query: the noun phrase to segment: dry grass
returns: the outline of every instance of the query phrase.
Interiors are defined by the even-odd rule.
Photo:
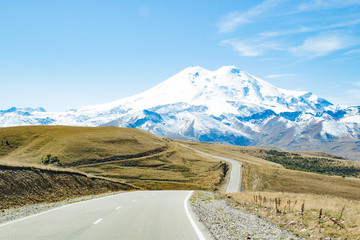
[[[283,229],[288,230],[304,238],[317,239],[331,238],[332,239],[357,239],[360,235],[360,202],[343,198],[320,195],[273,192],[245,192],[243,193],[236,193],[228,194],[236,207],[259,215],[271,222],[278,225]]]
[[[258,157],[252,156],[260,153],[261,148],[224,145],[192,142],[183,142],[183,143],[200,150],[206,152],[216,155],[227,157],[238,160],[244,164],[243,188],[249,191],[270,191],[279,192],[302,193],[307,193],[332,196],[346,198],[356,200],[360,200],[360,179],[354,178],[344,178],[337,176],[330,176],[286,169],[279,164],[264,160]]]
[[[133,159],[116,161],[109,163],[80,166],[78,168],[83,171],[92,173],[98,176],[105,176],[114,179],[122,179],[127,183],[147,189],[197,189],[216,190],[221,187],[225,176],[224,173],[225,164],[220,163],[218,160],[213,160],[196,154],[192,151],[175,144],[170,151],[151,156]]]
[[[360,179],[354,178],[344,178],[337,176],[330,176],[286,169],[281,165],[261,159],[261,148],[253,147],[245,147],[203,143],[193,142],[181,142],[196,149],[216,155],[227,157],[238,160],[244,164],[243,185],[247,192],[230,194],[228,195],[234,202],[235,206],[242,209],[262,216],[271,222],[281,227],[307,239],[332,239],[336,238],[341,239],[360,239]],[[275,199],[280,200],[280,204],[276,207]],[[305,156],[311,156],[311,153],[307,152]],[[304,208],[303,215],[301,209],[303,204]],[[317,157],[323,155],[316,153]],[[323,157],[330,157],[328,154]],[[343,208],[343,214],[341,214]]]
[[[149,133],[136,129],[109,127],[79,127],[57,126],[28,126],[24,127],[0,128],[0,164],[11,165],[45,167],[39,164],[39,160],[45,155],[50,154],[59,158],[63,168],[70,171],[85,173],[89,175],[129,184],[145,189],[193,189],[216,190],[223,184],[225,165],[214,159],[204,157],[178,145],[170,140],[157,137]],[[48,165],[44,168],[58,169],[54,166]]]
[[[107,181],[106,179],[89,177],[83,174],[74,172],[55,170],[47,170],[30,167],[24,167],[4,166],[0,165],[0,212],[4,209],[38,203],[61,201],[70,198],[93,194],[123,190],[132,190],[135,188],[129,185],[112,181]]]
[[[108,157],[123,155],[131,155],[167,146],[167,142],[162,139],[141,130],[124,128],[108,127],[101,127],[97,128],[85,127],[51,126],[27,126],[23,127],[0,128],[0,163],[11,163],[15,162],[28,163],[36,163],[45,155],[50,154],[58,156],[61,162],[65,164],[85,159],[102,159]]]

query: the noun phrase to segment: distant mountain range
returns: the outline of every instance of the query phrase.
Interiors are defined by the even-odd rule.
[[[335,105],[324,99],[316,96],[310,92],[294,91],[278,88],[233,66],[225,66],[213,72],[197,66],[187,68],[154,87],[142,93],[112,102],[64,112],[47,112],[42,108],[11,108],[7,110],[0,110],[0,126],[41,125],[105,126],[114,126],[138,128],[158,135],[172,138],[243,145],[255,145],[270,146],[292,150],[311,151],[322,151],[341,155],[354,160],[360,160],[360,106],[352,107]]]

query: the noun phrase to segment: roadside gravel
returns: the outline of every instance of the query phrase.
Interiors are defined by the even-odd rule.
[[[122,193],[124,191],[120,191],[118,192],[114,192],[94,195],[90,195],[72,199],[69,199],[61,202],[49,203],[37,204],[25,206],[18,208],[14,208],[2,210],[0,210],[0,224],[1,224],[28,216],[46,211],[63,206],[69,204],[77,202],[84,201],[96,198]]]
[[[264,220],[259,216],[236,209],[231,207],[230,203],[225,200],[216,199],[214,193],[208,192],[201,192],[197,191],[193,195],[190,201],[193,210],[199,219],[199,221],[205,224],[215,239],[227,239],[301,239],[280,229],[276,226]]]

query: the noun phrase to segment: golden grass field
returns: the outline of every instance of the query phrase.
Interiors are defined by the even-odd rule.
[[[137,129],[110,127],[79,127],[57,126],[27,126],[23,127],[0,128],[0,164],[8,165],[44,167],[39,162],[42,157],[48,154],[59,157],[61,166],[46,165],[49,169],[59,168],[82,173],[115,181],[126,183],[142,189],[194,189],[215,190],[221,186],[225,175],[226,165],[210,158],[206,158],[180,146],[168,139],[160,138],[146,132]]]
[[[216,155],[227,157],[240,161],[244,165],[243,184],[243,188],[248,191],[266,191],[300,193],[307,193],[340,197],[357,200],[360,200],[360,178],[343,178],[339,176],[331,176],[320,174],[306,172],[286,169],[279,164],[267,161],[255,156],[258,155],[260,148],[254,147],[246,147],[227,145],[193,142],[186,142],[180,141],[196,149]]]
[[[282,165],[267,161],[258,157],[261,153],[260,148],[254,147],[248,147],[181,141],[182,143],[204,152],[216,155],[227,157],[238,160],[243,163],[244,167],[243,180],[243,187],[245,191],[240,193],[222,194],[225,199],[230,198],[235,207],[248,211],[261,216],[269,221],[306,239],[360,239],[360,178],[343,178],[339,176],[330,176],[319,174],[285,169]],[[277,213],[275,205],[275,198],[282,200]],[[301,215],[301,206],[304,202],[304,213]],[[346,164],[354,164],[358,166],[356,162],[346,162]],[[313,156],[308,151],[304,156]],[[338,221],[343,228],[334,222]],[[321,208],[322,214],[319,218]],[[343,214],[341,214],[343,208]]]
[[[87,175],[122,183],[142,189],[198,189],[214,191],[221,189],[226,175],[227,165],[218,160],[198,154],[191,150],[181,146],[178,142],[211,154],[239,160],[244,166],[242,186],[246,192],[223,195],[223,197],[231,199],[235,206],[260,215],[272,222],[305,238],[317,239],[326,237],[355,239],[360,233],[360,178],[351,177],[331,176],[287,169],[279,164],[265,160],[264,149],[253,147],[246,147],[196,142],[174,141],[164,138],[160,138],[140,130],[127,128],[105,127],[28,126],[22,127],[0,128],[0,165],[17,166],[32,166],[38,168],[83,173]],[[344,160],[332,155],[317,153],[305,152],[300,154],[304,157],[321,157],[333,159],[334,165],[360,167],[359,163]],[[44,165],[40,163],[41,158],[48,154],[59,157],[60,165]],[[274,205],[274,199],[281,199],[281,203],[277,210]],[[301,206],[305,201],[303,214]],[[263,203],[264,197],[268,201]],[[322,214],[319,218],[321,208]]]

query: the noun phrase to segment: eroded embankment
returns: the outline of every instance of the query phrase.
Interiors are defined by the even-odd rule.
[[[126,184],[114,182],[98,178],[89,177],[83,174],[74,172],[61,171],[42,169],[30,167],[4,166],[0,165],[0,210],[14,207],[18,207],[30,204],[49,202],[61,201],[69,198],[73,198],[85,195],[96,194],[113,191],[128,190],[135,189],[131,186]]]

